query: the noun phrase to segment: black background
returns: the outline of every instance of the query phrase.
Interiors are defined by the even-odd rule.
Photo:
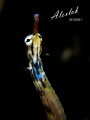
[[[38,13],[40,17],[39,24],[39,33],[43,36],[43,41],[42,45],[43,49],[41,57],[43,62],[44,69],[49,80],[52,86],[60,99],[65,111],[68,120],[90,120],[90,100],[89,69],[90,69],[89,40],[88,36],[89,36],[88,14],[88,3],[79,0],[67,1],[63,0],[59,1],[54,1],[50,2],[42,1],[40,3],[35,1],[33,2],[29,1],[15,1],[9,0],[5,2],[4,7],[0,15],[0,97],[1,103],[0,101],[1,108],[0,106],[1,111],[0,120],[10,119],[15,120],[36,120],[36,118],[40,120],[45,120],[46,116],[44,111],[43,106],[37,93],[34,87],[29,71],[26,70],[26,67],[28,67],[28,62],[26,54],[26,47],[24,43],[24,39],[27,35],[32,34],[33,30],[34,21],[33,17],[35,13]],[[78,5],[79,7],[79,11],[77,14],[57,19],[51,20],[50,17],[54,15],[57,10],[61,11],[62,9],[66,14],[72,7],[74,11]],[[77,54],[72,54],[68,60],[64,61],[61,56],[67,47],[72,52],[73,49],[77,50]],[[82,18],[82,21],[69,21],[69,18]],[[51,55],[47,56],[44,54],[48,53]]]

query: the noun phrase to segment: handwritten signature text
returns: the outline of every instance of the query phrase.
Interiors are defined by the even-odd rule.
[[[69,11],[69,12],[64,13],[63,10],[60,12],[59,13],[59,9],[51,18],[51,20],[60,18],[74,14],[78,13],[78,10],[79,6],[77,6],[77,7],[74,11],[72,7]]]

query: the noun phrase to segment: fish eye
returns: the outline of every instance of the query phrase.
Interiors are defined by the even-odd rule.
[[[39,38],[42,38],[42,36],[39,36]]]
[[[26,42],[30,42],[31,39],[27,39]]]
[[[38,33],[39,38],[41,38],[43,37],[39,34]]]
[[[32,34],[35,36],[35,33]]]

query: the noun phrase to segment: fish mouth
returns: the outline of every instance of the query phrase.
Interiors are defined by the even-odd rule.
[[[38,33],[38,24],[39,18],[39,14],[35,14],[34,17],[34,25],[33,34],[36,35],[34,34]]]

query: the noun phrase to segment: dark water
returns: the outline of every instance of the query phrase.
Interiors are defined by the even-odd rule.
[[[89,101],[90,101],[89,93],[90,89],[89,84],[89,79],[90,57],[89,52],[90,50],[89,45],[88,18],[87,20],[88,13],[85,11],[88,11],[88,3],[84,3],[83,1],[70,1],[68,2],[63,0],[58,2],[55,1],[46,3],[43,2],[40,4],[36,2],[25,2],[27,1],[22,2],[12,1],[10,0],[5,2],[4,7],[0,15],[0,75],[1,107],[1,114],[0,119],[3,120],[7,118],[15,120],[33,120],[37,119],[44,120],[46,116],[45,115],[43,107],[38,95],[34,87],[29,71],[25,70],[28,65],[28,62],[26,54],[26,47],[24,43],[24,39],[27,35],[32,33],[34,21],[33,20],[33,15],[38,12],[40,16],[39,27],[39,32],[43,38],[43,44],[42,42],[43,49],[41,57],[42,59],[45,72],[62,103],[68,120],[90,120],[90,105]],[[72,7],[74,11],[78,5],[79,7],[79,11],[77,14],[65,17],[58,19],[51,20],[50,17],[54,15],[57,10],[68,12]],[[82,18],[82,21],[69,21],[69,18]],[[48,53],[51,55],[47,56],[44,54]],[[86,9],[83,9],[85,5]]]

